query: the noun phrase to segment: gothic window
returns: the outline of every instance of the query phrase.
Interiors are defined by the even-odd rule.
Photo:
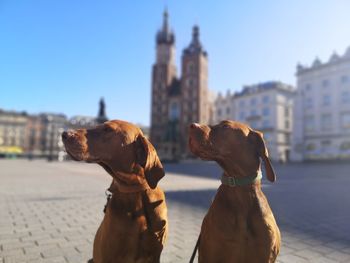
[[[179,106],[177,102],[173,102],[170,107],[169,116],[170,120],[177,120],[179,119],[180,111]]]
[[[194,71],[194,66],[193,62],[189,62],[187,66],[187,73],[192,74]]]

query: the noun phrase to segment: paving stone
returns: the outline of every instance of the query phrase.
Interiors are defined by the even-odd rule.
[[[2,214],[0,218],[0,263],[40,262],[73,263],[85,262],[91,258],[94,236],[103,217],[102,209],[106,200],[104,191],[110,184],[110,177],[97,166],[72,162],[60,163],[39,161],[13,160],[0,160],[0,210]],[[348,192],[350,164],[302,164],[280,165],[276,164],[275,169],[279,179],[273,186],[263,181],[263,189],[269,200],[282,234],[282,247],[277,263],[311,263],[350,262],[350,242],[348,232],[350,228],[350,204],[342,200],[350,200],[350,190]],[[166,192],[169,221],[169,231],[168,240],[161,257],[161,262],[188,262],[199,234],[201,223],[219,184],[220,171],[213,163],[194,162],[176,164],[165,164],[166,175],[159,184]],[[22,170],[27,170],[24,178]]]

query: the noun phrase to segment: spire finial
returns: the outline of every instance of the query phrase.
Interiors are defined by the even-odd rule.
[[[163,17],[163,30],[164,32],[168,32],[168,19],[169,15],[168,12],[167,7],[164,8]]]
[[[199,43],[199,27],[196,25],[193,26],[192,39],[193,43]]]

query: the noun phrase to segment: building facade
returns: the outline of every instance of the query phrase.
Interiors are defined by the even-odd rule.
[[[163,25],[156,35],[156,60],[152,70],[151,119],[150,138],[153,144],[156,148],[159,156],[163,159],[179,159],[189,155],[187,144],[188,130],[189,125],[193,122],[207,123],[210,121],[211,113],[210,96],[208,88],[208,60],[206,51],[203,48],[199,38],[199,26],[193,26],[192,39],[188,47],[183,50],[181,58],[181,76],[178,76],[175,61],[175,36],[168,23],[168,13],[164,11]]]
[[[0,110],[0,155],[4,155],[21,154],[26,151],[27,146],[28,142],[27,137],[27,130],[28,116],[25,112],[21,113],[12,111],[8,111]]]
[[[219,94],[215,103],[216,107],[215,121],[218,122],[227,119],[239,121],[247,124],[253,128],[262,132],[268,148],[271,159],[275,161],[288,161],[290,157],[291,145],[291,136],[293,125],[292,121],[293,111],[293,101],[295,94],[295,89],[290,85],[274,81],[255,85],[245,86],[242,91],[232,94],[228,91],[226,96]]]
[[[297,78],[297,94],[295,102],[294,116],[293,148],[292,155],[292,159],[296,161],[331,159],[350,159],[350,46],[342,57],[334,53],[327,62],[323,63],[316,58],[310,67],[298,65],[296,74]]]

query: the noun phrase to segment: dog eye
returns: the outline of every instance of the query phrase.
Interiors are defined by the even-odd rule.
[[[230,126],[226,124],[225,124],[221,127],[226,128],[230,128]]]

